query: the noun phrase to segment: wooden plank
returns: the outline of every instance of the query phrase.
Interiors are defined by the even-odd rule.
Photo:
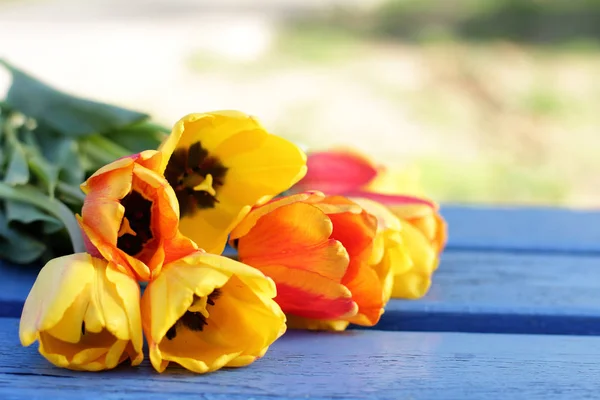
[[[441,211],[449,226],[449,235],[448,248],[463,250],[502,250],[559,253],[600,253],[600,211],[590,211],[553,208],[500,207],[443,205]]]
[[[171,398],[216,399],[260,399],[323,398],[355,399],[362,398],[396,399],[400,398],[437,399],[507,398],[511,399],[594,398],[598,395],[600,370],[600,337],[465,334],[457,333],[429,333],[362,331],[350,331],[340,334],[289,332],[273,345],[265,357],[246,368],[224,370],[204,376],[195,375],[179,368],[168,369],[162,376],[154,372],[146,360],[139,368],[123,367],[104,373],[74,372],[54,367],[37,354],[35,347],[22,348],[17,339],[18,320],[0,318],[0,399],[15,399],[57,398],[66,399],[125,399],[132,398],[157,399]]]
[[[376,329],[387,330],[522,333],[600,335],[600,256],[576,255],[547,255],[452,251],[444,254],[441,264],[434,277],[432,288],[425,298],[415,301],[392,300]],[[0,281],[0,316],[19,317],[24,300],[35,278],[36,269],[0,265],[0,272],[4,279]]]
[[[483,332],[600,335],[600,256],[547,255],[476,252],[457,252],[446,253],[434,278],[432,287],[426,297],[417,301],[394,301],[389,304],[377,328],[389,330]]]

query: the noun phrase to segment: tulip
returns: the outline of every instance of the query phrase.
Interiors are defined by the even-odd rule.
[[[377,323],[383,311],[384,301],[382,289],[382,279],[369,264],[376,228],[376,219],[362,210],[360,206],[340,196],[325,197],[321,192],[310,192],[279,198],[253,209],[231,233],[231,242],[238,250],[238,260],[258,269],[274,280],[277,286],[277,301],[291,321],[304,320],[313,321],[317,324],[334,325],[341,330],[346,328],[349,323],[371,326]]]
[[[377,201],[389,207],[392,212],[401,219],[408,222],[422,232],[435,250],[439,253],[444,249],[447,238],[447,228],[446,223],[439,213],[438,205],[422,196],[422,190],[419,186],[413,170],[400,171],[394,170],[389,170],[377,165],[364,155],[357,152],[343,149],[309,153],[307,161],[308,169],[307,175],[295,186],[294,191],[315,190],[322,191],[329,195],[340,195],[367,198]]]
[[[196,251],[197,247],[191,240],[183,236],[178,230],[179,210],[174,191],[164,177],[157,171],[160,165],[162,154],[156,151],[146,151],[139,154],[120,159],[101,168],[82,184],[82,189],[86,194],[81,215],[78,219],[85,235],[86,247],[89,253],[97,257],[102,257],[115,264],[122,272],[130,274],[140,281],[147,281],[160,272],[162,265]]]
[[[417,299],[423,297],[428,291],[431,285],[432,274],[437,268],[439,260],[437,250],[418,229],[409,222],[398,218],[392,211],[380,203],[364,198],[351,198],[367,211],[376,217],[378,222],[378,228],[375,248],[370,261],[374,269],[386,277],[391,270],[390,279],[384,285],[384,296],[387,300],[391,297],[398,298]]]
[[[220,254],[226,244],[228,234],[253,205],[265,202],[288,189],[306,174],[306,156],[297,146],[282,138],[268,133],[255,118],[236,111],[219,111],[209,113],[188,115],[176,123],[170,135],[159,149],[165,155],[161,165],[164,175],[175,191],[181,213],[180,230],[208,252]]]
[[[295,191],[314,190],[322,191],[330,195],[342,195],[356,190],[365,187],[376,178],[381,171],[380,167],[376,166],[373,162],[363,155],[355,151],[343,149],[329,151],[313,152],[308,154],[307,163],[307,173],[295,187]]]
[[[431,245],[436,253],[442,252],[447,242],[447,224],[439,213],[439,207],[436,203],[425,204],[419,203],[413,199],[403,203],[393,203],[389,205],[389,209],[398,217],[402,220],[407,222],[424,235],[426,239]]]
[[[75,370],[83,370],[94,371],[110,369],[129,359],[132,365],[138,365],[143,359],[142,346],[143,342],[139,300],[140,296],[139,286],[133,278],[118,271],[113,264],[84,253],[79,253],[50,260],[41,270],[25,302],[20,323],[19,336],[23,346],[28,346],[37,340],[39,344],[39,352],[54,365]]]
[[[286,331],[285,315],[273,300],[276,293],[273,281],[263,275],[260,271],[225,257],[200,251],[164,266],[160,274],[148,284],[141,301],[144,331],[148,342],[151,363],[158,372],[163,372],[172,361],[196,373],[205,373],[224,367],[239,367],[247,365],[264,355],[271,344]]]

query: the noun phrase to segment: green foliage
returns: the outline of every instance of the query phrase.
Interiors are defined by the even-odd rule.
[[[541,44],[588,40],[597,42],[600,37],[600,2],[596,0],[417,0],[388,0],[373,12],[352,17],[339,18],[332,15],[329,22],[344,27],[357,27],[364,32],[380,37],[419,41],[443,38],[452,38],[464,40],[507,40]],[[362,19],[360,26],[354,21]]]
[[[84,249],[80,230],[74,214],[80,212],[84,196],[78,186],[100,167],[121,157],[147,149],[156,149],[165,136],[166,130],[150,122],[146,114],[69,95],[52,88],[13,66],[0,60],[0,64],[8,69],[14,79],[6,97],[0,104],[0,258],[23,264],[46,259]]]
[[[109,132],[129,126],[137,122],[144,121],[149,117],[145,114],[106,104],[83,99],[60,92],[12,66],[0,60],[0,64],[6,67],[12,75],[13,81],[6,98],[6,103],[28,117],[33,119],[66,136],[74,137]]]

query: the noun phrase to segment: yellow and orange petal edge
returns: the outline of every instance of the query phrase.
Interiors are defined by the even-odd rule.
[[[78,219],[86,247],[86,251],[50,260],[41,270],[24,304],[18,336],[25,347],[37,341],[39,353],[55,366],[76,370],[95,371],[111,369],[127,361],[134,367],[142,362],[145,336],[151,365],[161,374],[172,362],[196,373],[206,373],[225,367],[243,367],[264,356],[271,345],[289,329],[342,331],[351,325],[376,326],[390,298],[420,299],[427,293],[447,239],[447,226],[436,203],[423,197],[414,184],[353,150],[337,149],[306,154],[292,143],[267,131],[257,119],[236,110],[189,114],[178,121],[160,147],[116,160],[99,169],[80,186],[86,197]],[[238,253],[229,257],[221,255],[227,244]]]

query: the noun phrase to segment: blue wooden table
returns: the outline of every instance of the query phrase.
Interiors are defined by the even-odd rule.
[[[155,399],[267,399],[326,398],[347,399],[370,398],[395,399],[493,399],[600,398],[600,213],[547,209],[515,209],[444,207],[442,211],[450,226],[450,240],[430,293],[420,301],[392,301],[378,326],[372,329],[352,330],[339,334],[290,331],[274,344],[265,357],[247,368],[218,371],[212,374],[199,376],[178,368],[170,368],[162,375],[156,374],[146,360],[139,368],[122,367],[104,373],[81,373],[55,368],[37,354],[36,346],[21,348],[18,337],[18,319],[24,300],[35,277],[33,271],[0,264],[0,399],[119,399],[132,398]]]

